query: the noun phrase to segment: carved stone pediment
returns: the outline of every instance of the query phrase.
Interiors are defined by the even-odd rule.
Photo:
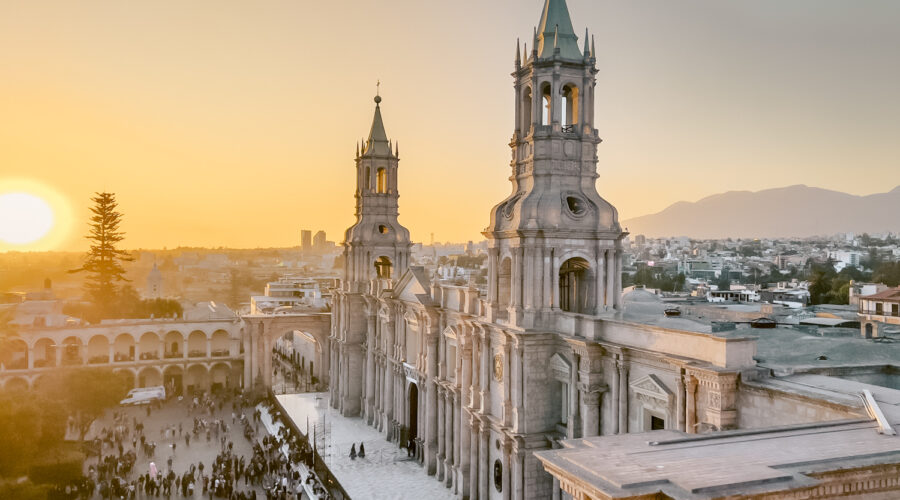
[[[638,395],[657,400],[667,404],[674,395],[655,375],[650,374],[631,383],[629,387]]]
[[[450,339],[457,339],[457,335],[454,329],[453,328],[448,326],[444,329],[443,334],[446,337]]]
[[[570,374],[571,366],[570,362],[558,353],[555,353],[550,360],[550,367],[552,375],[557,379],[568,382],[570,378]]]

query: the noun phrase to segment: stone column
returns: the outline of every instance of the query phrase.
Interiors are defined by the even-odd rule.
[[[34,348],[32,347],[28,347],[27,352],[27,369],[31,370],[34,369]]]
[[[614,250],[607,250],[606,253],[606,304],[609,309],[612,309],[615,305],[615,297],[616,293],[615,280],[615,254]]]
[[[515,359],[516,373],[516,383],[514,416],[513,429],[517,432],[521,433],[524,428],[525,412],[524,404],[525,366],[525,351],[521,340],[519,340],[515,348],[516,360]]]
[[[509,442],[504,442],[501,447],[502,478],[501,482],[502,498],[505,500],[511,500],[511,487],[512,483],[511,478],[512,473],[511,466],[511,446]]]
[[[376,378],[374,365],[375,361],[374,353],[375,349],[375,323],[373,314],[370,318],[370,328],[367,333],[366,354],[365,362],[366,364],[366,377],[365,400],[364,410],[366,423],[371,425],[373,421],[375,410],[375,396]]]
[[[468,494],[470,498],[477,498],[480,484],[479,479],[479,453],[480,441],[478,429],[478,423],[472,415],[468,415],[467,421],[469,424],[469,434],[466,438],[469,452],[467,468],[468,476]],[[464,492],[463,497],[467,494]]]
[[[426,431],[425,436],[426,468],[429,475],[433,475],[436,469],[437,429],[437,387],[436,383],[437,367],[437,335],[428,335],[426,338],[426,373],[427,377],[426,388],[426,398],[425,413]]]
[[[480,492],[479,499],[490,499],[491,475],[489,457],[489,451],[490,431],[485,422],[481,422],[479,460],[479,470]]]
[[[615,266],[615,278],[614,299],[614,303],[617,310],[621,311],[623,307],[622,296],[622,275],[623,265],[622,252],[619,250],[616,251]]]
[[[437,400],[438,404],[437,409],[437,433],[438,437],[437,456],[437,479],[441,482],[444,478],[444,465],[446,449],[446,435],[445,428],[446,400],[444,390],[439,386],[435,386],[437,391]]]
[[[510,337],[505,337],[503,345],[503,375],[502,379],[503,395],[503,421],[505,426],[512,426],[512,394],[513,390],[512,377],[512,367]]]
[[[54,348],[56,360],[56,367],[61,367],[62,365],[62,354],[64,349],[64,345],[56,345]]]
[[[453,427],[454,413],[453,394],[448,391],[445,394],[445,402],[444,407],[445,419],[443,423],[445,444],[444,455],[446,474],[446,486],[452,486],[452,468],[454,457],[454,436]]]
[[[557,257],[554,251],[550,270],[552,286],[551,284],[552,304],[552,309],[560,309],[559,270],[560,265],[558,257]]]
[[[262,363],[264,367],[264,378],[263,380],[266,388],[270,388],[272,385],[272,357],[271,353],[272,349],[271,341],[267,335],[262,335],[263,358]]]
[[[561,97],[560,90],[561,86],[560,81],[559,66],[557,65],[553,73],[553,75],[550,99],[551,97],[551,125],[554,125],[553,130],[557,130],[556,126],[560,125],[561,119]]]
[[[108,352],[109,350],[108,359],[107,363],[111,363],[115,362],[115,346],[113,342],[110,342]]]
[[[489,331],[485,333],[481,346],[482,362],[480,371],[481,393],[481,413],[484,415],[489,415],[491,411],[490,406],[490,378],[492,375],[491,363],[492,359],[492,351]]]
[[[688,375],[686,386],[686,392],[685,396],[686,400],[686,433],[696,433],[697,429],[696,426],[697,422],[696,401],[695,397],[697,386],[697,380],[692,376]]]
[[[685,394],[686,390],[684,380],[684,370],[678,367],[678,375],[676,381],[676,429],[683,431],[686,431],[685,427],[686,423],[685,406],[686,401]]]
[[[489,249],[488,255],[489,263],[488,270],[489,268],[488,285],[488,299],[491,304],[496,304],[498,301],[498,277],[497,272],[499,261],[499,249]]]
[[[619,378],[618,361],[613,361],[611,364],[612,380],[611,385],[610,412],[612,416],[611,421],[611,434],[619,434],[619,407],[618,402],[620,397],[619,392]]]
[[[253,367],[252,356],[252,325],[248,324],[248,330],[244,335],[242,340],[244,345],[243,362],[243,366],[244,374],[243,379],[244,389],[248,389],[252,387],[252,371]]]
[[[205,342],[206,346],[206,357],[207,359],[211,357],[212,353],[212,339],[208,337],[207,337]]]
[[[599,250],[596,262],[596,308],[595,313],[600,314],[606,310],[606,296],[605,273],[605,251]]]
[[[583,405],[584,409],[582,419],[582,437],[591,437],[600,435],[600,408],[602,397],[602,393],[598,392],[585,393],[583,399]]]
[[[530,247],[522,250],[523,254],[523,267],[525,271],[523,289],[525,290],[522,303],[525,309],[525,310],[532,311],[534,304],[534,299],[533,301],[535,286],[534,288],[535,267],[533,266],[534,260],[534,250]]]
[[[527,450],[516,449],[514,452],[514,469],[515,473],[513,479],[513,490],[511,493],[516,500],[524,500],[525,496],[525,461],[527,453]]]
[[[618,400],[619,410],[618,414],[619,420],[619,433],[624,434],[628,433],[628,370],[623,361],[618,367],[619,375],[619,402]]]
[[[520,248],[515,248],[511,253],[511,264],[510,287],[510,297],[509,304],[510,308],[516,308],[520,305],[521,287],[522,289],[521,282],[522,276],[521,269]],[[510,321],[513,321],[514,316],[510,314]]]
[[[561,499],[560,492],[560,484],[558,478],[554,477],[553,476],[552,496],[552,500],[559,500]]]
[[[568,398],[569,407],[568,410],[567,433],[567,439],[573,439],[577,436],[576,432],[578,400],[578,378],[579,355],[573,351],[571,354],[572,358],[572,367],[570,371],[570,378],[568,386],[569,393]]]

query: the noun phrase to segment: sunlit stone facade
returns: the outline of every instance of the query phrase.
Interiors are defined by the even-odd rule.
[[[516,111],[513,124],[510,196],[493,208],[485,235],[489,241],[487,292],[433,280],[424,269],[408,266],[409,233],[397,223],[397,157],[384,136],[378,108],[371,136],[357,162],[357,224],[347,231],[345,280],[335,296],[331,341],[331,404],[346,416],[360,416],[399,444],[416,443],[416,457],[427,472],[463,498],[550,498],[558,489],[532,452],[557,446],[561,439],[664,428],[693,432],[703,428],[734,428],[738,370],[753,365],[754,342],[625,322],[622,315],[622,231],[616,210],[596,191],[598,131],[594,127],[595,55],[587,38],[580,50],[564,0],[548,0],[529,51],[517,49],[514,74]],[[379,164],[386,169],[385,193],[368,194],[381,183],[370,175]],[[381,224],[390,225],[387,233],[376,230]]]

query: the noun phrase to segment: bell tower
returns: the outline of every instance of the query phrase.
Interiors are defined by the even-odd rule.
[[[409,231],[398,222],[398,179],[399,147],[387,138],[380,109],[381,98],[379,94],[375,98],[376,106],[373,121],[368,139],[357,145],[356,157],[357,183],[355,195],[356,203],[356,223],[346,230],[344,244],[345,270],[345,289],[350,292],[359,293],[366,289],[369,281],[376,279],[397,279],[408,266],[409,251],[411,246]]]
[[[511,194],[492,209],[490,226],[483,233],[489,241],[489,314],[491,318],[524,328],[552,328],[558,312],[593,315],[612,313],[621,308],[622,239],[626,236],[619,225],[617,210],[597,193],[597,147],[601,141],[594,126],[594,100],[597,69],[593,43],[589,43],[587,29],[582,50],[575,34],[565,0],[546,0],[539,25],[532,38],[531,52],[517,44],[515,60],[514,82],[516,107],[514,129],[511,141]]]

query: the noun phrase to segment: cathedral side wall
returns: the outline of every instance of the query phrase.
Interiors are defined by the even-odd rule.
[[[808,423],[860,418],[864,417],[861,410],[856,409],[818,399],[813,399],[768,388],[743,384],[737,394],[738,428],[747,429]]]
[[[548,366],[551,358],[556,351],[552,346],[531,346],[529,350],[528,363],[525,367],[525,389],[526,393],[525,402],[525,413],[524,432],[528,433],[553,431],[560,422],[561,397],[559,381],[550,375]]]

